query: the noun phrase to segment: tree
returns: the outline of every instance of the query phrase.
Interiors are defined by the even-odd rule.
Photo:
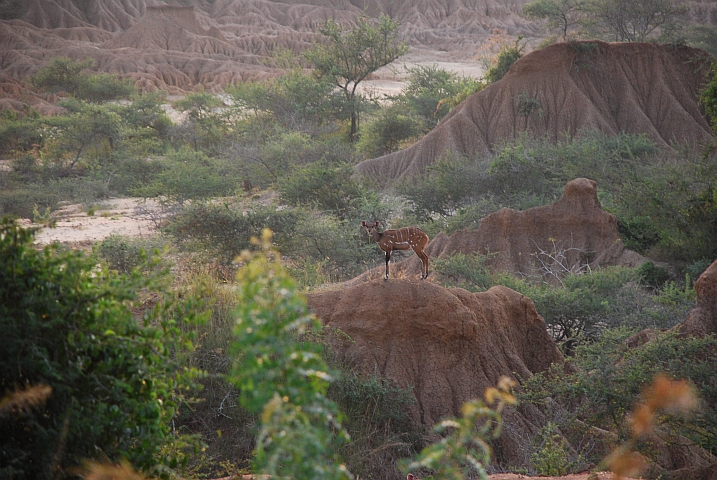
[[[95,105],[72,99],[62,105],[72,112],[67,116],[47,118],[46,123],[49,128],[49,138],[47,144],[50,154],[58,163],[62,170],[67,174],[86,156],[91,160],[106,158],[111,161],[113,152],[121,135],[121,117],[107,105]]]
[[[473,78],[460,78],[455,73],[439,68],[435,65],[425,66],[419,65],[415,67],[407,67],[408,82],[399,96],[393,100],[398,104],[404,103],[417,115],[424,119],[428,130],[436,126],[439,121],[459,102],[458,98],[464,99],[463,93],[471,94],[481,90],[485,86],[481,81]]]
[[[371,20],[366,17],[361,17],[353,28],[344,29],[332,19],[320,28],[319,32],[329,40],[325,43],[319,44],[305,53],[306,58],[315,65],[316,73],[321,77],[328,77],[343,91],[345,99],[349,106],[351,122],[350,141],[354,141],[359,128],[358,119],[358,101],[357,86],[379,68],[389,64],[407,52],[408,46],[400,37],[398,31],[399,23],[384,14],[376,20]]]
[[[142,307],[137,293],[148,290],[160,292],[168,288],[158,268],[148,275],[137,270],[128,275],[118,275],[97,264],[97,260],[78,251],[64,250],[54,246],[39,250],[33,245],[34,233],[4,219],[0,224],[0,327],[3,337],[0,353],[0,477],[20,480],[66,478],[87,460],[116,462],[125,459],[146,472],[166,477],[185,457],[181,449],[189,445],[173,431],[172,420],[188,389],[195,387],[196,371],[183,366],[192,343],[179,327],[191,321],[195,310],[191,299],[181,305],[169,294],[159,297],[155,307],[138,314]]]
[[[589,0],[586,5],[587,9],[596,22],[594,28],[599,32],[604,32],[617,41],[640,42],[644,41],[657,29],[673,20],[675,16],[683,12],[685,8],[673,0]]]
[[[567,40],[571,27],[580,23],[580,17],[584,14],[585,0],[536,0],[523,6],[523,13],[526,17],[534,19],[543,19],[547,20],[546,27],[551,30],[558,30],[561,34],[563,41]]]
[[[95,66],[93,59],[78,61],[65,57],[55,57],[46,65],[37,71],[31,78],[32,83],[37,87],[53,92],[66,92],[76,98],[96,103],[127,97],[135,91],[134,86],[127,80],[123,80],[114,75],[103,73],[92,74],[88,72]]]
[[[503,44],[500,51],[495,57],[491,59],[491,64],[484,76],[484,81],[488,84],[493,83],[503,78],[513,64],[522,57],[525,44],[519,45],[523,38],[522,35],[518,37],[513,45]]]
[[[248,111],[254,114],[255,118],[259,118],[263,115],[278,123],[287,130],[312,133],[322,130],[318,129],[338,117],[335,113],[341,113],[339,93],[334,93],[335,87],[332,80],[326,77],[318,79],[304,73],[299,69],[293,69],[280,77],[264,82],[250,82],[237,84],[227,89],[243,117]]]
[[[187,114],[184,124],[184,129],[180,131],[196,152],[202,147],[215,147],[227,131],[228,125],[222,113],[216,110],[224,104],[220,98],[206,91],[191,93],[172,104],[176,109]]]
[[[375,118],[366,125],[357,146],[357,150],[372,158],[387,154],[400,149],[407,141],[415,139],[424,129],[424,119],[404,110],[400,105],[394,105],[382,110]]]

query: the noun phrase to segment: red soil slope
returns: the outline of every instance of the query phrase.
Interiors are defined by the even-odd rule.
[[[698,105],[699,90],[705,84],[710,58],[703,51],[691,48],[639,43],[572,42],[556,44],[527,55],[514,64],[504,78],[470,97],[452,112],[431,132],[418,142],[405,150],[362,162],[356,166],[356,171],[382,182],[423,173],[427,167],[450,152],[463,156],[486,155],[499,144],[525,133],[556,140],[577,136],[586,131],[599,131],[611,134],[622,133],[645,134],[659,145],[665,147],[674,144],[696,145],[712,138],[712,132]]]

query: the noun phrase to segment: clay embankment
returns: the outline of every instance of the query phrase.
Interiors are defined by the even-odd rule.
[[[560,43],[530,53],[515,63],[504,78],[470,97],[445,117],[437,127],[418,142],[404,150],[361,162],[355,168],[357,172],[381,182],[410,177],[424,172],[426,168],[449,153],[470,157],[488,155],[499,145],[523,134],[558,141],[595,131],[616,135],[621,133],[644,134],[664,149],[674,144],[695,146],[712,139],[713,134],[698,105],[699,92],[706,82],[711,58],[703,51],[691,48],[643,43],[608,43],[591,41]]]

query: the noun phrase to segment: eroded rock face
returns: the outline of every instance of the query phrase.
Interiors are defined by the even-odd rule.
[[[479,46],[498,29],[509,35],[536,35],[537,27],[519,14],[527,0],[517,0],[507,4],[493,0],[439,0],[426,3],[422,0],[393,1],[373,0],[364,2],[315,0],[219,0],[208,2],[194,1],[192,6],[167,5],[161,0],[116,0],[98,1],[66,0],[24,0],[0,6],[0,73],[20,80],[44,65],[52,57],[62,56],[77,59],[93,58],[100,72],[114,73],[133,80],[139,89],[147,91],[162,89],[178,94],[201,88],[216,92],[235,82],[263,80],[279,75],[284,71],[268,66],[267,58],[278,48],[291,51],[298,55],[321,39],[318,30],[329,18],[345,25],[354,23],[363,15],[377,16],[385,12],[401,23],[401,34],[414,46],[432,51],[445,51],[449,61],[473,59]]]
[[[561,271],[562,267],[574,269],[612,265],[638,266],[645,260],[640,255],[625,249],[618,232],[616,217],[603,210],[598,201],[596,182],[582,177],[566,184],[561,198],[553,204],[520,211],[505,208],[484,218],[477,230],[461,230],[449,236],[442,233],[431,240],[425,251],[433,259],[458,253],[467,254],[477,253],[490,256],[485,263],[494,270],[529,275],[550,275],[547,270]],[[391,277],[411,276],[421,272],[418,258],[411,257],[391,267]],[[379,267],[359,276],[350,282],[359,282],[381,277],[385,267]],[[561,265],[556,265],[549,255],[560,259]]]
[[[313,293],[308,296],[309,305],[326,326],[342,333],[329,336],[329,343],[334,353],[362,373],[386,378],[401,388],[412,387],[416,402],[409,413],[414,424],[429,428],[447,416],[459,416],[461,404],[471,399],[482,398],[486,388],[495,386],[501,376],[507,375],[515,379],[525,378],[548,369],[552,363],[563,363],[563,356],[547,332],[545,322],[538,314],[531,299],[505,287],[495,287],[486,292],[472,294],[462,289],[446,289],[428,282],[397,280],[385,282],[379,280],[331,291]],[[526,464],[526,442],[538,431],[544,420],[542,414],[532,406],[527,405],[504,412],[507,427],[496,446],[503,459],[511,465]]]
[[[418,175],[449,152],[470,157],[489,154],[496,146],[527,131],[531,135],[556,141],[586,132],[598,131],[613,135],[621,133],[644,134],[660,146],[667,147],[673,143],[697,145],[713,137],[711,130],[698,105],[699,92],[707,79],[708,56],[705,52],[687,47],[673,48],[669,46],[644,43],[608,43],[592,41],[561,43],[530,53],[515,63],[504,78],[472,96],[446,116],[436,128],[414,145],[401,151],[359,163],[355,168],[358,173],[382,182]],[[700,59],[707,60],[700,66]]]
[[[694,309],[690,313],[688,317],[678,328],[683,332],[690,335],[702,336],[717,333],[717,260],[704,272],[703,272],[695,283],[695,289],[697,293],[697,303]]]

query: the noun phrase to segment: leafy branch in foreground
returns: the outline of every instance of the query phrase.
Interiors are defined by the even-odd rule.
[[[237,274],[239,298],[231,350],[236,361],[229,379],[240,388],[240,403],[252,413],[260,413],[261,423],[255,450],[254,471],[282,478],[288,474],[295,479],[349,479],[354,478],[334,452],[333,442],[348,442],[348,435],[340,423],[337,405],[325,397],[331,378],[320,352],[321,346],[304,340],[306,335],[321,328],[318,319],[309,313],[305,300],[281,263],[280,255],[272,249],[270,229],[264,229],[261,240],[252,239],[262,247],[260,252],[243,252],[239,260],[245,264]]]
[[[193,349],[192,340],[179,328],[197,319],[198,306],[191,295],[180,303],[171,293],[161,296],[154,308],[142,309],[138,298],[142,292],[167,291],[166,276],[157,268],[148,276],[137,269],[123,276],[97,265],[97,260],[78,251],[60,250],[56,245],[37,250],[33,244],[34,231],[25,229],[4,218],[0,224],[0,327],[3,337],[0,353],[0,452],[0,478],[29,479],[66,478],[86,460],[119,461],[126,460],[142,471],[168,479],[188,459],[187,447],[199,448],[198,440],[176,434],[171,420],[187,400],[186,392],[195,386],[199,371],[184,366],[184,356]]]
[[[461,410],[463,417],[459,419],[447,419],[437,424],[433,429],[440,435],[451,432],[439,442],[424,448],[415,460],[402,466],[405,472],[423,469],[434,470],[433,478],[462,480],[472,472],[477,473],[479,478],[484,480],[488,478],[485,467],[490,461],[492,451],[488,442],[500,436],[502,429],[502,411],[506,405],[516,405],[516,398],[509,392],[516,382],[508,377],[504,376],[499,380],[497,388],[490,388],[485,391],[485,403],[477,399],[464,403]],[[497,402],[495,409],[488,406]]]

